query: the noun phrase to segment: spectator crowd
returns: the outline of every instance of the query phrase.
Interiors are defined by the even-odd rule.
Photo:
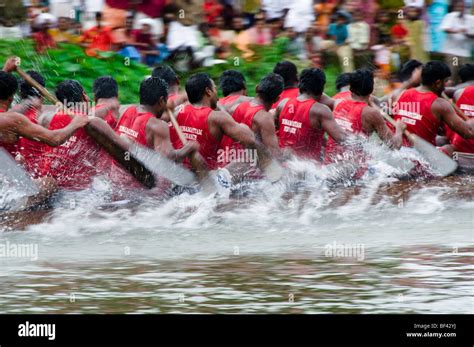
[[[6,1],[6,6],[0,9],[0,39],[19,39],[25,37],[33,37],[38,53],[65,42],[82,45],[88,55],[94,56],[103,51],[115,51],[124,56],[151,66],[180,57],[187,57],[186,63],[192,66],[208,66],[222,62],[233,55],[233,47],[241,51],[241,57],[252,60],[255,46],[270,45],[279,39],[286,42],[286,51],[318,68],[331,63],[339,64],[341,71],[350,72],[360,67],[369,66],[376,69],[379,76],[389,77],[391,72],[400,68],[401,64],[409,59],[425,62],[434,56],[447,62],[456,77],[457,67],[472,60],[474,48],[474,17],[472,0],[409,0],[401,1],[351,0],[188,0],[176,1],[154,0],[131,1],[123,0],[75,0],[67,1],[61,0],[31,1]]]

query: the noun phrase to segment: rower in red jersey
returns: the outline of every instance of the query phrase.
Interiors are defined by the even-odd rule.
[[[288,148],[295,154],[300,157],[320,161],[322,154],[321,152],[323,144],[324,132],[326,132],[338,143],[344,142],[345,134],[341,127],[337,124],[330,109],[318,101],[322,96],[326,79],[324,72],[316,68],[310,68],[305,70],[301,73],[299,85],[300,95],[295,98],[282,100],[278,106],[276,112],[276,116],[278,120],[279,134],[279,146],[282,148]]]
[[[206,73],[199,73],[191,76],[187,81],[186,86],[186,90],[190,104],[185,107],[176,113],[177,122],[187,139],[192,142],[198,142],[200,146],[199,152],[209,170],[218,169],[219,163],[218,157],[221,140],[224,134],[241,143],[245,148],[256,148],[258,152],[262,147],[257,142],[253,133],[247,126],[239,125],[228,113],[213,110],[217,107],[217,89],[212,79]],[[170,130],[172,143],[175,148],[181,148],[182,144],[173,127]],[[262,150],[260,155],[264,156]]]
[[[179,162],[197,150],[199,146],[195,143],[189,143],[179,150],[175,150],[170,141],[170,134],[168,124],[160,118],[163,113],[167,108],[167,96],[168,90],[166,82],[160,78],[155,77],[151,77],[142,81],[140,88],[140,105],[129,106],[121,116],[115,130],[117,134],[126,139],[157,151],[172,160]],[[126,186],[138,186],[131,175],[116,165],[114,165],[111,175],[111,179],[116,183]]]
[[[15,94],[18,88],[18,84],[17,80],[10,72],[15,70],[17,65],[17,57],[12,57],[8,59],[0,73],[0,84],[3,86],[0,89],[0,147],[6,149],[14,158],[18,154],[19,140],[21,137],[33,140],[33,139],[50,146],[58,146],[63,143],[76,131],[89,123],[89,118],[76,119],[67,127],[63,129],[55,131],[50,131],[37,124],[33,123],[25,116],[16,112],[9,112],[8,110],[12,103]]]
[[[229,114],[233,116],[233,113],[237,105],[243,102],[251,100],[251,98],[247,96],[246,82],[243,74],[236,70],[225,70],[219,78],[220,87],[224,97],[218,100],[218,106],[225,108]],[[234,141],[226,135],[224,135],[221,140],[220,147],[224,152],[234,146]],[[224,166],[228,164],[228,161],[224,161],[219,165]]]
[[[269,112],[274,102],[278,97],[283,89],[283,80],[280,75],[272,73],[263,78],[256,87],[256,97],[251,99],[243,100],[238,103],[228,105],[225,109],[228,113],[232,115],[235,121],[248,127],[254,132],[258,140],[262,142],[274,157],[279,157],[280,153],[273,115]],[[239,151],[244,148],[238,143],[232,142],[225,150],[233,149]]]
[[[431,61],[424,65],[421,74],[421,86],[409,89],[403,92],[398,100],[397,107],[398,109],[394,117],[395,120],[402,120],[407,126],[407,130],[419,136],[431,144],[436,145],[436,136],[440,127],[445,124],[452,130],[457,133],[462,137],[467,139],[474,138],[474,122],[470,121],[466,122],[459,117],[449,102],[441,97],[446,81],[451,75],[449,68],[445,63],[438,61]],[[404,146],[412,146],[408,141],[404,141]]]
[[[398,149],[402,146],[403,131],[405,127],[401,121],[397,121],[396,132],[394,135],[386,124],[379,110],[369,105],[374,86],[373,72],[365,69],[360,69],[349,75],[350,91],[352,95],[351,99],[347,100],[341,99],[337,101],[333,112],[336,121],[346,133],[361,136],[366,139],[375,131],[380,139],[385,142],[391,147]],[[365,154],[358,150],[352,151],[348,151],[329,137],[327,142],[325,154],[326,162],[333,162],[356,159],[359,163],[361,167],[365,166]],[[355,176],[360,176],[366,170],[360,170],[359,174]]]
[[[350,73],[342,73],[337,77],[336,82],[335,82],[338,93],[333,96],[333,99],[338,100],[336,99],[341,99],[346,100],[351,99],[350,82]]]
[[[94,100],[96,105],[94,110],[98,110],[101,108],[106,107],[110,108],[111,104],[116,104],[116,107],[112,108],[106,113],[99,113],[96,115],[100,117],[113,129],[115,129],[119,115],[118,114],[119,101],[118,100],[118,86],[117,82],[113,77],[109,76],[101,76],[94,81],[93,86]]]
[[[44,152],[48,146],[43,143],[23,137],[20,137],[18,144],[18,153],[21,157],[21,161],[26,170],[35,178],[40,177],[43,166]],[[24,114],[33,124],[38,124],[38,117],[42,111],[42,105],[43,101],[41,96],[37,90],[29,85],[27,82],[22,79],[20,81],[20,96],[22,100],[21,102],[13,107],[12,111],[18,112]],[[45,82],[44,77],[35,71],[27,71],[28,74],[41,85],[45,87]]]
[[[167,105],[168,109],[173,110],[180,105],[185,104],[188,100],[186,93],[180,91],[180,81],[178,77],[174,71],[169,66],[165,65],[161,65],[154,68],[152,72],[152,77],[157,77],[163,79],[168,85],[168,98]],[[164,113],[162,117],[163,120],[170,121],[167,118],[167,113]]]
[[[460,68],[459,73],[463,87],[455,92],[453,98],[459,109],[470,119],[474,119],[474,64],[466,64]],[[452,142],[453,151],[468,153],[474,153],[474,139],[465,139],[457,134],[454,134]],[[473,85],[468,85],[470,83]]]
[[[283,78],[284,82],[284,88],[277,101],[272,105],[272,109],[276,109],[279,104],[282,100],[291,98],[295,98],[299,95],[298,82],[298,75],[297,68],[295,64],[289,61],[284,61],[276,64],[272,72],[279,75]]]
[[[57,147],[49,149],[46,153],[45,166],[44,170],[57,181],[59,187],[69,190],[81,190],[90,187],[93,179],[98,172],[97,167],[100,156],[101,148],[92,138],[88,136],[84,129],[80,129],[63,144]],[[55,93],[57,98],[70,110],[76,115],[73,119],[85,117],[89,111],[89,99],[80,83],[74,80],[65,80],[57,85]],[[49,130],[61,129],[69,125],[74,120],[63,110],[58,110],[52,118],[49,124]],[[107,113],[109,109],[106,107],[102,107],[99,112]],[[116,107],[115,104],[110,107]],[[99,110],[94,111],[97,114]]]

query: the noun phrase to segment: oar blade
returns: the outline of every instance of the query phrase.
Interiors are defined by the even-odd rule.
[[[410,134],[409,137],[414,147],[426,160],[430,165],[435,175],[442,177],[448,176],[456,171],[458,164],[451,158],[439,150],[431,144],[420,137],[414,134]]]
[[[144,166],[154,174],[165,178],[176,184],[186,186],[192,185],[197,183],[195,174],[178,164],[166,158],[157,152],[134,143],[130,148],[130,154],[143,164]]]
[[[0,176],[15,186],[16,189],[26,196],[31,196],[35,195],[39,193],[39,189],[32,179],[15,161],[3,148],[0,148]]]

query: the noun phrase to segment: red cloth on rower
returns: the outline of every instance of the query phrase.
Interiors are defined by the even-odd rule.
[[[276,109],[280,102],[285,99],[290,98],[296,98],[299,94],[299,89],[295,87],[291,87],[293,88],[288,88],[283,90],[277,102],[272,105],[272,109]]]
[[[125,136],[134,142],[135,142],[147,147],[152,148],[148,143],[146,133],[146,127],[148,122],[151,118],[155,117],[152,113],[146,112],[138,112],[137,107],[135,106],[130,106],[124,113],[120,119],[117,125],[116,129],[116,133],[121,136]]]
[[[436,144],[436,138],[441,122],[437,117],[432,114],[431,108],[433,103],[438,97],[435,93],[429,92],[420,92],[413,88],[403,92],[398,101],[398,111],[394,118],[396,120],[400,119],[407,125],[407,130],[421,137],[435,146]],[[405,138],[403,145],[409,147],[412,145]]]
[[[310,110],[316,101],[311,99],[301,101],[296,98],[293,98],[287,101],[280,114],[279,121],[279,129],[278,133],[279,139],[279,146],[282,148],[291,148],[297,156],[320,161],[323,138],[324,133],[321,129],[317,130],[311,127],[310,118]]]
[[[18,144],[19,152],[25,160],[24,164],[25,168],[33,177],[37,178],[42,176],[44,165],[44,153],[48,150],[49,146],[38,141],[32,140],[22,137],[21,137]],[[37,116],[38,110],[35,108],[31,108],[24,114],[32,123],[37,124]]]
[[[115,129],[117,125],[117,121],[115,117],[114,118],[114,114],[113,110],[109,110],[104,118],[103,118],[106,123],[113,129]],[[104,104],[97,104],[95,107],[96,111],[97,110],[105,106]]]
[[[177,116],[177,121],[187,140],[191,141],[195,141],[200,144],[200,148],[199,152],[203,158],[209,169],[213,170],[218,167],[218,163],[217,159],[220,143],[210,132],[208,124],[208,120],[209,116],[213,110],[209,107],[196,107],[192,105],[186,105]],[[170,132],[171,142],[174,148],[177,149],[184,147],[178,136],[174,128],[170,124]],[[189,167],[190,167],[189,159],[185,159],[184,164]]]
[[[100,148],[91,137],[89,137],[84,129],[79,129],[62,145],[55,147],[49,147],[45,152],[45,172],[55,178],[59,187],[71,190],[81,190],[89,187],[97,173],[98,158],[100,158]],[[57,112],[53,117],[49,126],[49,130],[55,130],[65,128],[71,121],[71,117],[61,112]]]
[[[218,100],[221,105],[229,105],[234,103],[241,95],[229,95]],[[233,139],[229,138],[227,135],[223,135],[220,145],[220,149],[225,150],[227,149],[225,148],[231,148],[234,142]],[[228,161],[223,164],[220,163],[220,166],[224,166],[228,164]]]
[[[362,115],[363,109],[368,105],[364,102],[356,101],[352,100],[343,100],[337,104],[333,111],[334,117],[339,126],[348,134],[363,135],[364,137],[368,137],[368,135],[363,128],[362,123]],[[327,142],[325,152],[325,162],[334,162],[336,158],[342,161],[344,152],[344,148],[336,142],[333,138],[329,136]]]
[[[463,112],[467,116],[473,119],[474,115],[474,86],[466,87],[457,101],[456,104]],[[452,143],[455,148],[455,150],[459,152],[474,153],[474,139],[466,139],[462,138],[458,133],[454,133]]]
[[[339,99],[350,100],[352,98],[352,94],[350,90],[346,90],[348,91],[343,91],[338,93],[333,96],[333,99]]]

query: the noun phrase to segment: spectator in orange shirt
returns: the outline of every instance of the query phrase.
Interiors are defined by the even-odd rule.
[[[112,38],[111,29],[107,27],[102,26],[102,14],[97,11],[96,16],[97,25],[85,31],[80,39],[81,45],[86,48],[85,53],[90,56],[96,56],[98,51],[111,51],[113,39]]]

